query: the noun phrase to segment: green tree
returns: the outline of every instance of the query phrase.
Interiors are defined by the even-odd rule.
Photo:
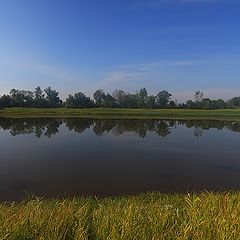
[[[240,106],[240,97],[235,97],[227,101],[227,104],[229,108],[239,108]]]
[[[203,103],[203,99],[204,95],[203,92],[202,92],[198,90],[199,91],[195,91],[194,97],[195,101],[195,108],[198,109],[203,109],[203,104],[207,104],[205,103]]]
[[[113,97],[108,93],[108,94],[104,96],[103,103],[103,107],[110,108],[114,108],[116,105],[116,99]]]
[[[171,99],[172,94],[165,90],[161,91],[157,94],[157,103],[160,108],[164,108],[167,107],[168,104]]]
[[[74,96],[70,95],[69,96],[66,100],[65,106],[68,108],[89,108],[94,106],[94,103],[89,97],[85,96],[85,94],[81,92],[77,92],[79,93],[75,93]]]
[[[226,104],[224,100],[223,99],[219,99],[217,100],[216,101],[216,105],[218,109],[222,109],[226,108]]]
[[[62,101],[61,101],[59,96],[59,92],[55,91],[57,90],[52,90],[51,87],[49,87],[44,90],[44,91],[46,95],[46,99],[48,107],[60,107],[62,105]]]
[[[138,104],[138,99],[136,94],[132,94],[128,93],[126,96],[125,107],[128,108],[137,108]]]
[[[21,90],[23,97],[24,105],[22,106],[29,107],[33,107],[34,103],[34,93],[31,91],[27,91],[23,90],[22,92]]]
[[[138,107],[142,108],[146,107],[146,105],[148,94],[147,90],[144,88],[142,88],[142,90],[141,88],[137,94],[138,100]]]
[[[194,109],[196,107],[195,102],[191,101],[193,100],[189,100],[188,99],[187,104],[188,109]]]
[[[102,106],[106,95],[105,94],[103,90],[101,89],[100,89],[96,91],[95,92],[93,95],[95,101],[98,106]]]
[[[46,103],[45,95],[41,88],[39,86],[35,88],[34,95],[34,105],[37,107],[42,107],[46,106],[47,102]]]
[[[16,89],[12,89],[10,92],[10,95],[12,99],[12,106],[19,107],[32,107],[33,105],[34,99],[33,101],[34,94],[30,91],[20,90]]]
[[[0,97],[0,108],[7,108],[12,107],[13,104],[11,96],[7,95],[4,95]]]
[[[116,101],[116,104],[120,107],[125,107],[126,105],[126,93],[122,90],[116,90],[112,93],[114,94],[112,94]]]
[[[203,99],[203,95],[204,97],[203,91],[202,93],[199,89],[198,91],[195,91],[194,98],[195,98],[195,102],[201,102]]]
[[[24,102],[23,100],[23,96],[20,90],[16,89],[11,89],[10,91],[10,95],[12,99],[12,103],[14,107],[22,107]]]
[[[154,109],[156,106],[156,97],[153,95],[149,95],[151,96],[148,96],[146,103],[146,107],[152,109]]]

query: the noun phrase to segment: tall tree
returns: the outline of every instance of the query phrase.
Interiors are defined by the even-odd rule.
[[[204,95],[202,91],[198,90],[199,91],[195,91],[195,96],[194,94],[195,102],[200,102],[204,99],[203,98]]]
[[[16,107],[31,107],[33,104],[33,96],[34,96],[32,92],[30,91],[20,90],[16,89],[12,89],[10,92],[10,93],[12,100],[12,105]]]
[[[141,88],[143,89],[140,89],[137,95],[138,97],[138,107],[143,108],[146,106],[146,105],[148,94],[147,90],[145,88]]]
[[[239,108],[240,106],[240,97],[235,97],[227,101],[227,104],[229,108]]]
[[[61,101],[59,96],[59,92],[55,91],[57,90],[52,90],[51,87],[49,87],[44,90],[44,91],[46,95],[46,99],[48,104],[48,107],[60,107],[62,105],[62,101]]]
[[[0,108],[5,108],[14,106],[13,105],[13,104],[11,96],[7,95],[4,95],[0,97]]]
[[[150,95],[147,99],[146,103],[146,107],[152,109],[154,109],[156,106],[156,97],[154,95]]]
[[[89,108],[94,106],[94,102],[91,99],[81,92],[77,92],[79,93],[75,93],[74,96],[70,95],[69,96],[66,100],[65,106],[69,108]]]
[[[32,91],[28,91],[22,90],[24,91],[21,91],[23,96],[24,106],[27,107],[32,107],[34,104],[34,93]]]
[[[11,89],[10,91],[10,95],[12,99],[13,106],[16,107],[22,107],[24,102],[23,96],[20,90],[16,89]]]
[[[125,107],[128,108],[137,108],[138,104],[138,98],[136,94],[132,94],[128,93],[126,96]]]
[[[108,93],[108,94],[104,96],[103,103],[103,107],[110,108],[114,108],[116,105],[116,99],[113,97]]]
[[[43,107],[47,105],[47,102],[45,98],[45,95],[41,88],[39,86],[35,88],[34,95],[34,102],[36,107]]]
[[[112,95],[113,95],[113,96],[116,100],[116,104],[120,107],[125,107],[126,103],[126,93],[122,90],[115,90]]]
[[[165,90],[161,91],[157,94],[157,103],[160,108],[168,107],[167,106],[168,104],[171,99],[172,94]]]
[[[106,96],[103,90],[101,89],[98,90],[94,92],[96,93],[93,94],[94,100],[95,100],[97,105],[99,106],[103,106],[102,105],[104,101],[105,96]]]
[[[188,109],[194,109],[196,107],[195,102],[191,101],[193,100],[189,100],[188,99],[187,104]]]
[[[218,109],[222,109],[226,108],[226,104],[224,100],[223,99],[219,99],[217,100],[216,101],[216,105]]]

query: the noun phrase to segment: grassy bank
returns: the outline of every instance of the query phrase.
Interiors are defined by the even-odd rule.
[[[240,109],[209,110],[199,110],[177,109],[159,109],[155,110],[143,109],[100,109],[102,108],[94,109],[76,109],[58,108],[48,109],[26,108],[9,108],[0,110],[0,116],[5,117],[74,117],[97,118],[154,118],[159,119],[163,118],[172,119],[208,119],[231,120],[240,120]]]
[[[137,196],[98,199],[94,198],[83,198],[72,200],[31,200],[20,203],[4,204],[0,204],[0,239],[9,239],[13,240],[30,239],[42,239],[51,240],[72,239],[127,240],[135,239],[139,240],[154,239],[158,240],[177,239],[196,239],[230,240],[239,239],[240,227],[240,193],[203,193],[196,195],[168,195],[156,193],[150,193]]]

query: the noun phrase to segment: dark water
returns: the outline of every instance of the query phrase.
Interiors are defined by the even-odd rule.
[[[173,192],[179,192],[209,190],[221,190],[240,189],[240,122],[206,121],[179,121],[157,120],[110,120],[72,119],[6,119],[0,118],[0,200],[19,200],[27,194],[49,197],[59,197],[87,195],[97,195],[101,196],[131,194],[150,191]]]

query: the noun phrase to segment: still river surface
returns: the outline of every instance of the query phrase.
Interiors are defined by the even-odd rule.
[[[29,194],[46,197],[69,197],[86,195],[109,196],[128,194],[133,194],[152,191],[160,191],[165,193],[210,190],[220,191],[240,189],[240,122],[215,121],[199,120],[178,121],[168,120],[109,120],[72,118],[68,119],[8,119],[0,118],[0,201],[11,201],[20,200]]]

